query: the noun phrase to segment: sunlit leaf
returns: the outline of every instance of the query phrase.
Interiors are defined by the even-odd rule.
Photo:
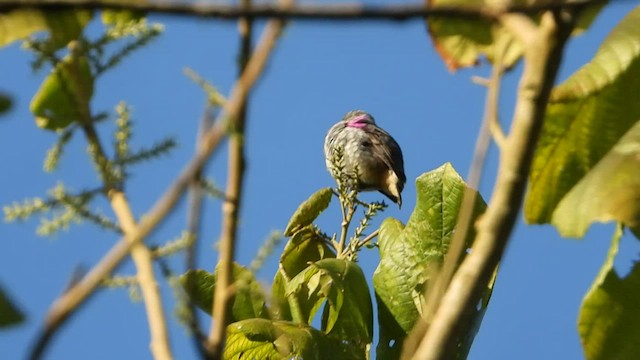
[[[297,231],[312,223],[328,206],[332,197],[332,192],[331,188],[323,188],[312,195],[299,206],[291,218],[284,232],[285,236],[292,236]]]
[[[612,30],[599,49],[593,59],[581,68],[568,79],[553,90],[551,98],[553,102],[562,102],[586,97],[615,82],[620,75],[627,71],[632,64],[640,55],[640,10],[640,6],[627,15],[625,19]]]
[[[51,43],[54,49],[64,46],[70,41],[78,38],[84,27],[91,19],[92,15],[90,11],[80,10],[43,11],[36,9],[30,9],[26,8],[13,10],[5,13],[0,13],[0,47],[6,46],[17,40],[24,39],[36,32],[42,31],[46,31],[50,33]]]
[[[510,31],[504,27],[497,21],[493,21],[482,19],[475,19],[448,17],[430,17],[427,21],[429,34],[438,52],[449,70],[454,71],[460,68],[474,66],[484,57],[493,63],[496,58],[501,58],[502,64],[511,68],[522,56],[523,50],[521,45]],[[429,7],[438,7],[489,8],[496,5],[496,1],[486,0],[424,0]],[[577,32],[587,29],[604,4],[595,4],[588,7],[580,14],[577,23]],[[531,2],[524,0],[509,1],[509,5],[526,5]],[[532,21],[538,21],[533,16]]]
[[[554,210],[563,197],[584,177],[640,118],[640,103],[636,98],[640,90],[640,6],[627,15],[602,44],[593,61],[577,72],[554,90],[554,100],[549,104],[542,133],[540,137],[532,165],[529,184],[529,191],[525,204],[525,220],[530,223],[545,223],[550,221]]]
[[[322,360],[328,359],[339,360],[350,359],[340,352],[336,344],[329,339],[321,332],[309,326],[282,321],[273,321],[262,319],[249,319],[231,324],[227,328],[227,340],[223,356],[224,360],[241,360],[262,359],[266,360],[287,359]]]
[[[257,318],[270,318],[266,305],[264,294],[261,285],[256,280],[252,272],[238,264],[234,263],[233,272],[233,276],[235,288],[235,293],[232,298],[232,311],[230,321],[233,322],[246,319]],[[213,300],[217,278],[217,274],[212,274],[204,270],[191,270],[180,276],[180,282],[187,293],[197,306],[207,313],[211,314]]]
[[[303,229],[298,231],[287,243],[281,257],[280,261],[287,276],[291,279],[297,275],[311,264],[325,258],[334,258],[335,254],[325,241],[320,237],[312,226],[308,226]],[[274,278],[272,293],[272,312],[274,318],[284,320],[292,320],[291,314],[287,298],[285,295],[285,283],[279,271]]]
[[[379,240],[381,261],[374,273],[374,286],[379,303],[378,308],[388,312],[406,335],[418,319],[425,302],[423,297],[428,281],[432,279],[434,270],[442,263],[456,228],[458,215],[466,185],[449,163],[418,177],[416,181],[417,204],[406,226],[396,219],[390,218],[383,222],[380,229]],[[465,356],[478,324],[481,320],[491,288],[490,284],[485,293],[485,300],[474,316],[467,323],[467,338],[459,340],[461,356]],[[397,347],[403,340],[400,333],[386,331],[384,339],[385,343],[379,343],[377,350],[380,354],[393,354],[398,351],[388,346],[391,341]],[[476,199],[473,215],[475,219],[487,207],[479,195]],[[471,231],[466,239],[468,248],[475,234]],[[397,326],[387,318],[384,323],[389,326]]]
[[[604,222],[615,220],[631,227],[640,226],[640,121],[635,124],[605,156],[571,189],[559,203],[552,216],[552,221],[562,236],[581,238],[586,232],[590,224],[595,221]]]
[[[50,130],[58,130],[63,129],[75,121],[85,120],[89,115],[89,103],[93,94],[94,80],[86,58],[69,55],[55,67],[43,82],[31,101],[30,108],[36,119],[36,123],[39,127]]]
[[[640,315],[640,263],[636,263],[631,271],[626,277],[622,278],[618,275],[613,267],[615,257],[618,251],[619,242],[622,235],[622,228],[618,227],[613,237],[610,249],[606,259],[595,281],[583,301],[580,311],[578,322],[578,328],[586,360],[624,360],[636,358],[640,351],[640,329],[638,322]]]
[[[12,302],[2,288],[0,288],[0,328],[16,325],[20,323],[24,320],[24,316],[17,306]]]
[[[322,330],[332,338],[341,343],[342,351],[351,353],[353,358],[365,358],[368,345],[372,342],[373,330],[373,314],[371,300],[369,296],[369,289],[361,269],[356,263],[343,259],[324,259],[312,264],[291,280],[287,287],[287,296],[296,296],[304,313],[305,320],[310,323],[321,305],[325,303],[322,319]]]

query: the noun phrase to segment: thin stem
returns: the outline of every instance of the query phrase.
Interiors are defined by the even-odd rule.
[[[560,64],[565,43],[573,27],[574,16],[566,12],[551,13],[547,12],[542,16],[539,28],[527,17],[519,15],[508,15],[503,18],[503,23],[519,37],[525,50],[525,66],[519,90],[511,131],[501,155],[501,163],[493,194],[486,213],[482,217],[477,228],[478,232],[474,243],[473,250],[464,260],[453,278],[429,327],[413,358],[428,359],[453,359],[466,314],[473,311],[502,256],[521,205],[534,148],[541,129],[549,95]]]
[[[353,203],[341,205],[343,218],[342,218],[340,238],[338,243],[337,254],[340,259],[342,257],[345,249],[346,240],[348,232],[349,226],[351,222],[357,206]]]
[[[376,229],[376,230],[367,236],[358,244],[358,248],[364,246],[378,236],[379,232],[379,229]]]
[[[296,294],[290,294],[287,299],[290,309],[293,322],[300,324],[307,324],[306,318],[302,315],[303,313],[297,297],[296,298]],[[287,285],[290,281],[290,279],[284,268],[283,264],[281,262],[279,265],[279,272],[284,282],[284,287],[286,290]]]
[[[185,262],[187,271],[195,268],[196,264],[197,247],[200,236],[201,228],[201,218],[203,203],[202,174],[202,168],[194,176],[189,187],[189,192],[187,222],[187,231],[193,240],[187,248]],[[189,313],[188,325],[193,335],[194,344],[202,358],[206,358],[208,354],[205,347],[206,341],[206,335],[202,330],[196,309],[196,305],[190,297],[186,306]],[[206,109],[201,120],[196,142],[196,152],[200,147],[205,133],[211,128],[212,122],[209,113],[209,109]],[[186,293],[191,293],[196,284],[192,281],[186,284],[189,289]]]

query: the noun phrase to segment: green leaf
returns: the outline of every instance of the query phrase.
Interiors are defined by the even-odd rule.
[[[522,48],[511,33],[498,24],[487,20],[459,19],[448,17],[432,17],[427,22],[429,34],[436,49],[450,71],[455,71],[460,68],[477,65],[481,57],[485,56],[491,61],[500,56],[504,65],[510,67],[517,62],[522,55]],[[444,6],[449,7],[488,7],[487,0],[427,0],[430,7]]]
[[[632,227],[640,226],[640,120],[622,137],[616,146],[585,175],[565,196],[559,203],[552,216],[552,221],[562,236],[579,238],[583,237],[591,223],[595,221],[605,222],[614,220]]]
[[[500,57],[504,66],[511,68],[521,57],[523,53],[522,47],[509,30],[505,28],[498,22],[479,19],[460,19],[449,17],[430,17],[427,22],[429,34],[436,49],[450,71],[455,71],[460,68],[477,65],[482,57],[486,57],[492,63]],[[429,7],[438,7],[489,8],[496,5],[496,1],[488,0],[426,0]],[[587,29],[604,4],[595,4],[588,7],[580,14],[577,23],[578,32]],[[530,2],[522,0],[508,2],[514,5],[526,5]]]
[[[549,222],[556,207],[562,199],[605,155],[640,118],[640,102],[636,101],[636,94],[640,92],[640,6],[629,14],[604,41],[592,62],[581,69],[554,90],[553,98],[548,107],[544,125],[532,163],[528,192],[524,208],[526,221],[530,223],[545,223]]]
[[[382,359],[391,360],[400,358],[402,347],[402,343],[407,334],[398,323],[384,302],[383,302],[376,293],[376,300],[378,312],[379,332],[380,332],[378,345],[376,347],[376,354],[377,358]]]
[[[89,116],[89,105],[93,92],[93,77],[86,58],[82,56],[78,57],[69,55],[54,68],[44,81],[32,100],[30,106],[30,110],[35,116],[37,126],[49,130],[60,130],[77,121],[84,120]]]
[[[231,301],[233,302],[230,322],[254,318],[269,318],[269,316],[262,288],[259,282],[258,283],[251,271],[234,262],[233,273],[234,284],[236,291]],[[211,314],[217,274],[212,274],[204,270],[190,270],[180,276],[180,282],[191,299],[204,311]]]
[[[137,22],[145,16],[144,12],[127,10],[103,10],[101,18],[103,23],[108,26],[112,26],[117,27],[126,26],[129,24]]]
[[[0,13],[0,47],[6,46],[17,40],[24,39],[36,32],[43,31],[48,31],[50,34],[51,44],[54,50],[64,46],[70,41],[78,38],[86,24],[91,20],[92,15],[91,11],[83,10],[41,11],[42,10],[28,9],[17,9],[4,13]]]
[[[22,312],[17,308],[9,298],[2,288],[0,288],[0,328],[16,325],[24,321],[24,316]]]
[[[287,284],[287,296],[297,296],[304,314],[307,323],[311,322],[322,303],[326,301],[322,318],[322,327],[324,332],[334,339],[341,343],[344,352],[352,353],[353,358],[365,358],[368,345],[372,342],[373,328],[373,313],[369,290],[363,272],[356,263],[343,259],[324,259],[310,265]]]
[[[636,262],[630,274],[624,278],[620,278],[613,267],[615,257],[618,251],[619,242],[622,235],[622,228],[620,225],[614,234],[608,255],[595,281],[583,300],[578,319],[578,328],[586,360],[618,360],[635,359],[640,351],[640,328],[637,323],[640,316],[640,264]]]
[[[357,263],[341,259],[325,259],[315,263],[314,266],[321,269],[332,280],[320,292],[326,296],[327,302],[323,311],[322,324],[324,331],[332,338],[341,344],[345,353],[351,353],[350,359],[355,359],[359,358],[364,359],[368,358],[368,349],[373,337],[373,315],[372,304],[366,279],[361,269]]]
[[[262,319],[250,319],[231,324],[227,328],[227,340],[222,359],[229,360],[259,359],[264,360],[289,359],[320,360],[330,359],[341,360],[351,359],[341,352],[337,344],[329,339],[321,332],[309,326],[280,321],[273,321]]]
[[[1,114],[8,111],[11,107],[12,105],[12,101],[10,97],[3,93],[0,93],[0,114]]]
[[[418,177],[416,181],[417,204],[406,226],[396,219],[388,218],[380,225],[379,242],[381,260],[373,276],[374,286],[377,296],[377,300],[383,303],[378,305],[379,309],[386,309],[404,332],[408,333],[418,319],[425,301],[423,297],[428,281],[432,278],[434,269],[439,267],[443,260],[455,231],[459,212],[466,185],[450,164],[446,163],[439,168]],[[467,322],[469,336],[467,340],[460,339],[461,353],[469,346],[475,332],[475,326],[481,320],[485,305]],[[484,211],[486,206],[482,198],[477,195],[473,215],[474,219]],[[393,332],[384,340],[388,342],[393,340],[396,345],[404,339],[399,338],[398,332]],[[466,242],[468,249],[475,235],[472,228]],[[378,347],[378,351],[393,351],[382,343]],[[485,294],[487,301],[491,290],[489,285]]]
[[[284,270],[290,279],[296,276],[302,271],[310,265],[307,265],[325,258],[335,258],[335,254],[329,246],[317,232],[315,228],[310,225],[296,232],[296,233],[287,243],[280,260]],[[285,294],[285,282],[279,271],[274,278],[272,293],[272,311],[274,319],[287,320],[292,320],[292,316],[287,297]]]
[[[292,236],[297,231],[311,224],[328,206],[332,197],[332,192],[331,188],[323,188],[312,195],[299,206],[291,218],[284,232],[285,236]]]

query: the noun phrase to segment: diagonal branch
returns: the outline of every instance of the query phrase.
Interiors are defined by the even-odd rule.
[[[441,267],[437,272],[434,281],[430,282],[425,294],[426,302],[423,311],[423,318],[418,322],[405,341],[402,350],[402,359],[408,359],[412,357],[424,336],[432,319],[440,305],[443,297],[459,264],[462,256],[467,247],[467,240],[469,232],[473,225],[473,213],[478,194],[481,177],[492,134],[491,127],[492,122],[496,120],[500,88],[502,76],[504,70],[502,60],[507,43],[499,49],[495,59],[491,79],[474,79],[474,81],[487,86],[487,95],[485,105],[485,111],[475,147],[474,154],[458,216],[456,230]]]
[[[246,100],[249,89],[242,87],[246,79],[262,72],[265,62],[260,63],[246,60],[251,52],[251,20],[243,19],[239,22],[241,38],[240,70],[241,74],[234,92],[243,92],[245,101],[241,103],[237,113],[231,119],[232,134],[230,138],[229,151],[229,170],[225,200],[222,207],[223,217],[219,260],[218,265],[219,271],[212,307],[213,321],[209,336],[208,349],[213,359],[221,359],[226,336],[227,317],[231,304],[230,299],[233,282],[233,264],[238,218],[238,212],[242,194],[242,187],[245,163],[244,148],[246,117]],[[273,49],[284,27],[284,22],[280,20],[271,20],[266,26],[259,43],[251,58],[266,58]],[[293,0],[281,0],[281,4],[286,7],[293,4]],[[247,8],[251,5],[250,0],[243,0],[242,5]]]
[[[106,277],[114,271],[130,251],[131,247],[146,238],[173,209],[195,177],[212,155],[226,134],[226,119],[236,117],[246,99],[248,92],[254,85],[264,70],[280,30],[276,31],[271,26],[272,30],[268,32],[264,42],[249,60],[246,71],[236,83],[227,102],[225,103],[224,110],[217,118],[214,126],[203,135],[201,145],[194,156],[185,167],[174,182],[154,205],[140,220],[136,227],[127,233],[81,280],[56,300],[52,305],[45,320],[44,330],[39,334],[36,340],[36,348],[44,348],[52,336],[77,308],[84,303]]]
[[[473,246],[473,250],[465,259],[450,284],[416,353],[413,358],[426,359],[449,359],[454,357],[460,329],[467,313],[474,309],[506,247],[522,201],[533,152],[541,129],[549,95],[561,62],[564,45],[573,27],[574,15],[564,11],[545,13],[542,17],[540,26],[536,27],[529,18],[521,15],[506,15],[502,20],[505,26],[516,34],[523,43],[525,50],[525,66],[520,85],[511,131],[501,154],[501,162],[493,195],[486,212],[481,219],[477,227],[478,232]]]

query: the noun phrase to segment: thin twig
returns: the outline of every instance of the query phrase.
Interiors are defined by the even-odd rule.
[[[579,0],[566,2],[553,0],[539,1],[532,4],[513,4],[504,8],[468,6],[440,6],[432,8],[422,4],[378,5],[346,4],[330,4],[326,5],[308,4],[289,7],[282,4],[257,4],[250,7],[217,3],[208,3],[143,1],[135,2],[83,0],[7,0],[0,2],[0,13],[22,8],[36,8],[44,10],[81,9],[92,9],[133,10],[150,13],[158,13],[177,16],[195,16],[233,20],[247,17],[255,19],[260,18],[308,20],[343,20],[348,21],[371,20],[396,21],[419,20],[435,16],[476,19],[481,18],[496,19],[505,13],[537,14],[545,10],[563,9],[580,9],[589,5],[605,3],[607,0]]]
[[[349,202],[349,204],[341,204],[342,212],[342,218],[340,238],[338,244],[337,249],[336,249],[338,257],[341,257],[344,253],[349,226],[351,222],[357,206],[354,202]]]
[[[186,252],[185,262],[187,271],[195,268],[196,264],[197,246],[201,231],[201,217],[203,201],[202,176],[202,168],[195,173],[189,188],[188,209],[187,220],[187,232],[194,238]],[[195,302],[189,297],[187,301],[188,302],[186,307],[189,314],[188,325],[193,335],[194,344],[198,352],[204,360],[208,355],[205,347],[206,341],[206,334],[202,331],[199,320]],[[202,117],[196,141],[196,151],[201,148],[201,144],[205,133],[212,127],[212,120],[210,116],[210,109],[207,107]],[[196,285],[192,278],[188,276],[187,291],[188,294],[193,293],[193,289]]]
[[[574,17],[566,12],[547,12],[542,16],[540,26],[536,27],[529,18],[519,15],[508,15],[504,17],[503,24],[517,35],[522,42],[525,49],[525,66],[519,90],[511,131],[502,153],[500,167],[492,198],[488,208],[477,226],[478,231],[472,251],[464,260],[443,297],[441,303],[418,349],[413,358],[430,360],[453,358],[464,319],[467,313],[475,307],[502,256],[521,205],[534,148],[541,129],[549,94],[554,82],[560,64],[565,43],[573,27]]]
[[[371,241],[376,237],[377,237],[379,233],[379,229],[376,229],[376,230],[364,238],[358,245],[358,247],[360,247],[364,246]]]
[[[248,96],[246,96],[237,113],[231,120],[232,131],[229,142],[227,187],[225,193],[225,199],[222,205],[222,229],[220,238],[219,259],[216,269],[217,273],[217,278],[212,307],[212,322],[206,347],[209,356],[213,359],[221,359],[226,338],[226,329],[228,321],[228,315],[231,305],[231,289],[233,285],[233,263],[235,255],[235,247],[237,236],[238,214],[242,198],[245,168],[245,131],[246,125]],[[238,68],[239,72],[238,77],[242,78],[251,55],[252,37],[252,20],[245,18],[239,18],[240,47]],[[241,0],[241,6],[248,8],[251,4],[251,0]]]

